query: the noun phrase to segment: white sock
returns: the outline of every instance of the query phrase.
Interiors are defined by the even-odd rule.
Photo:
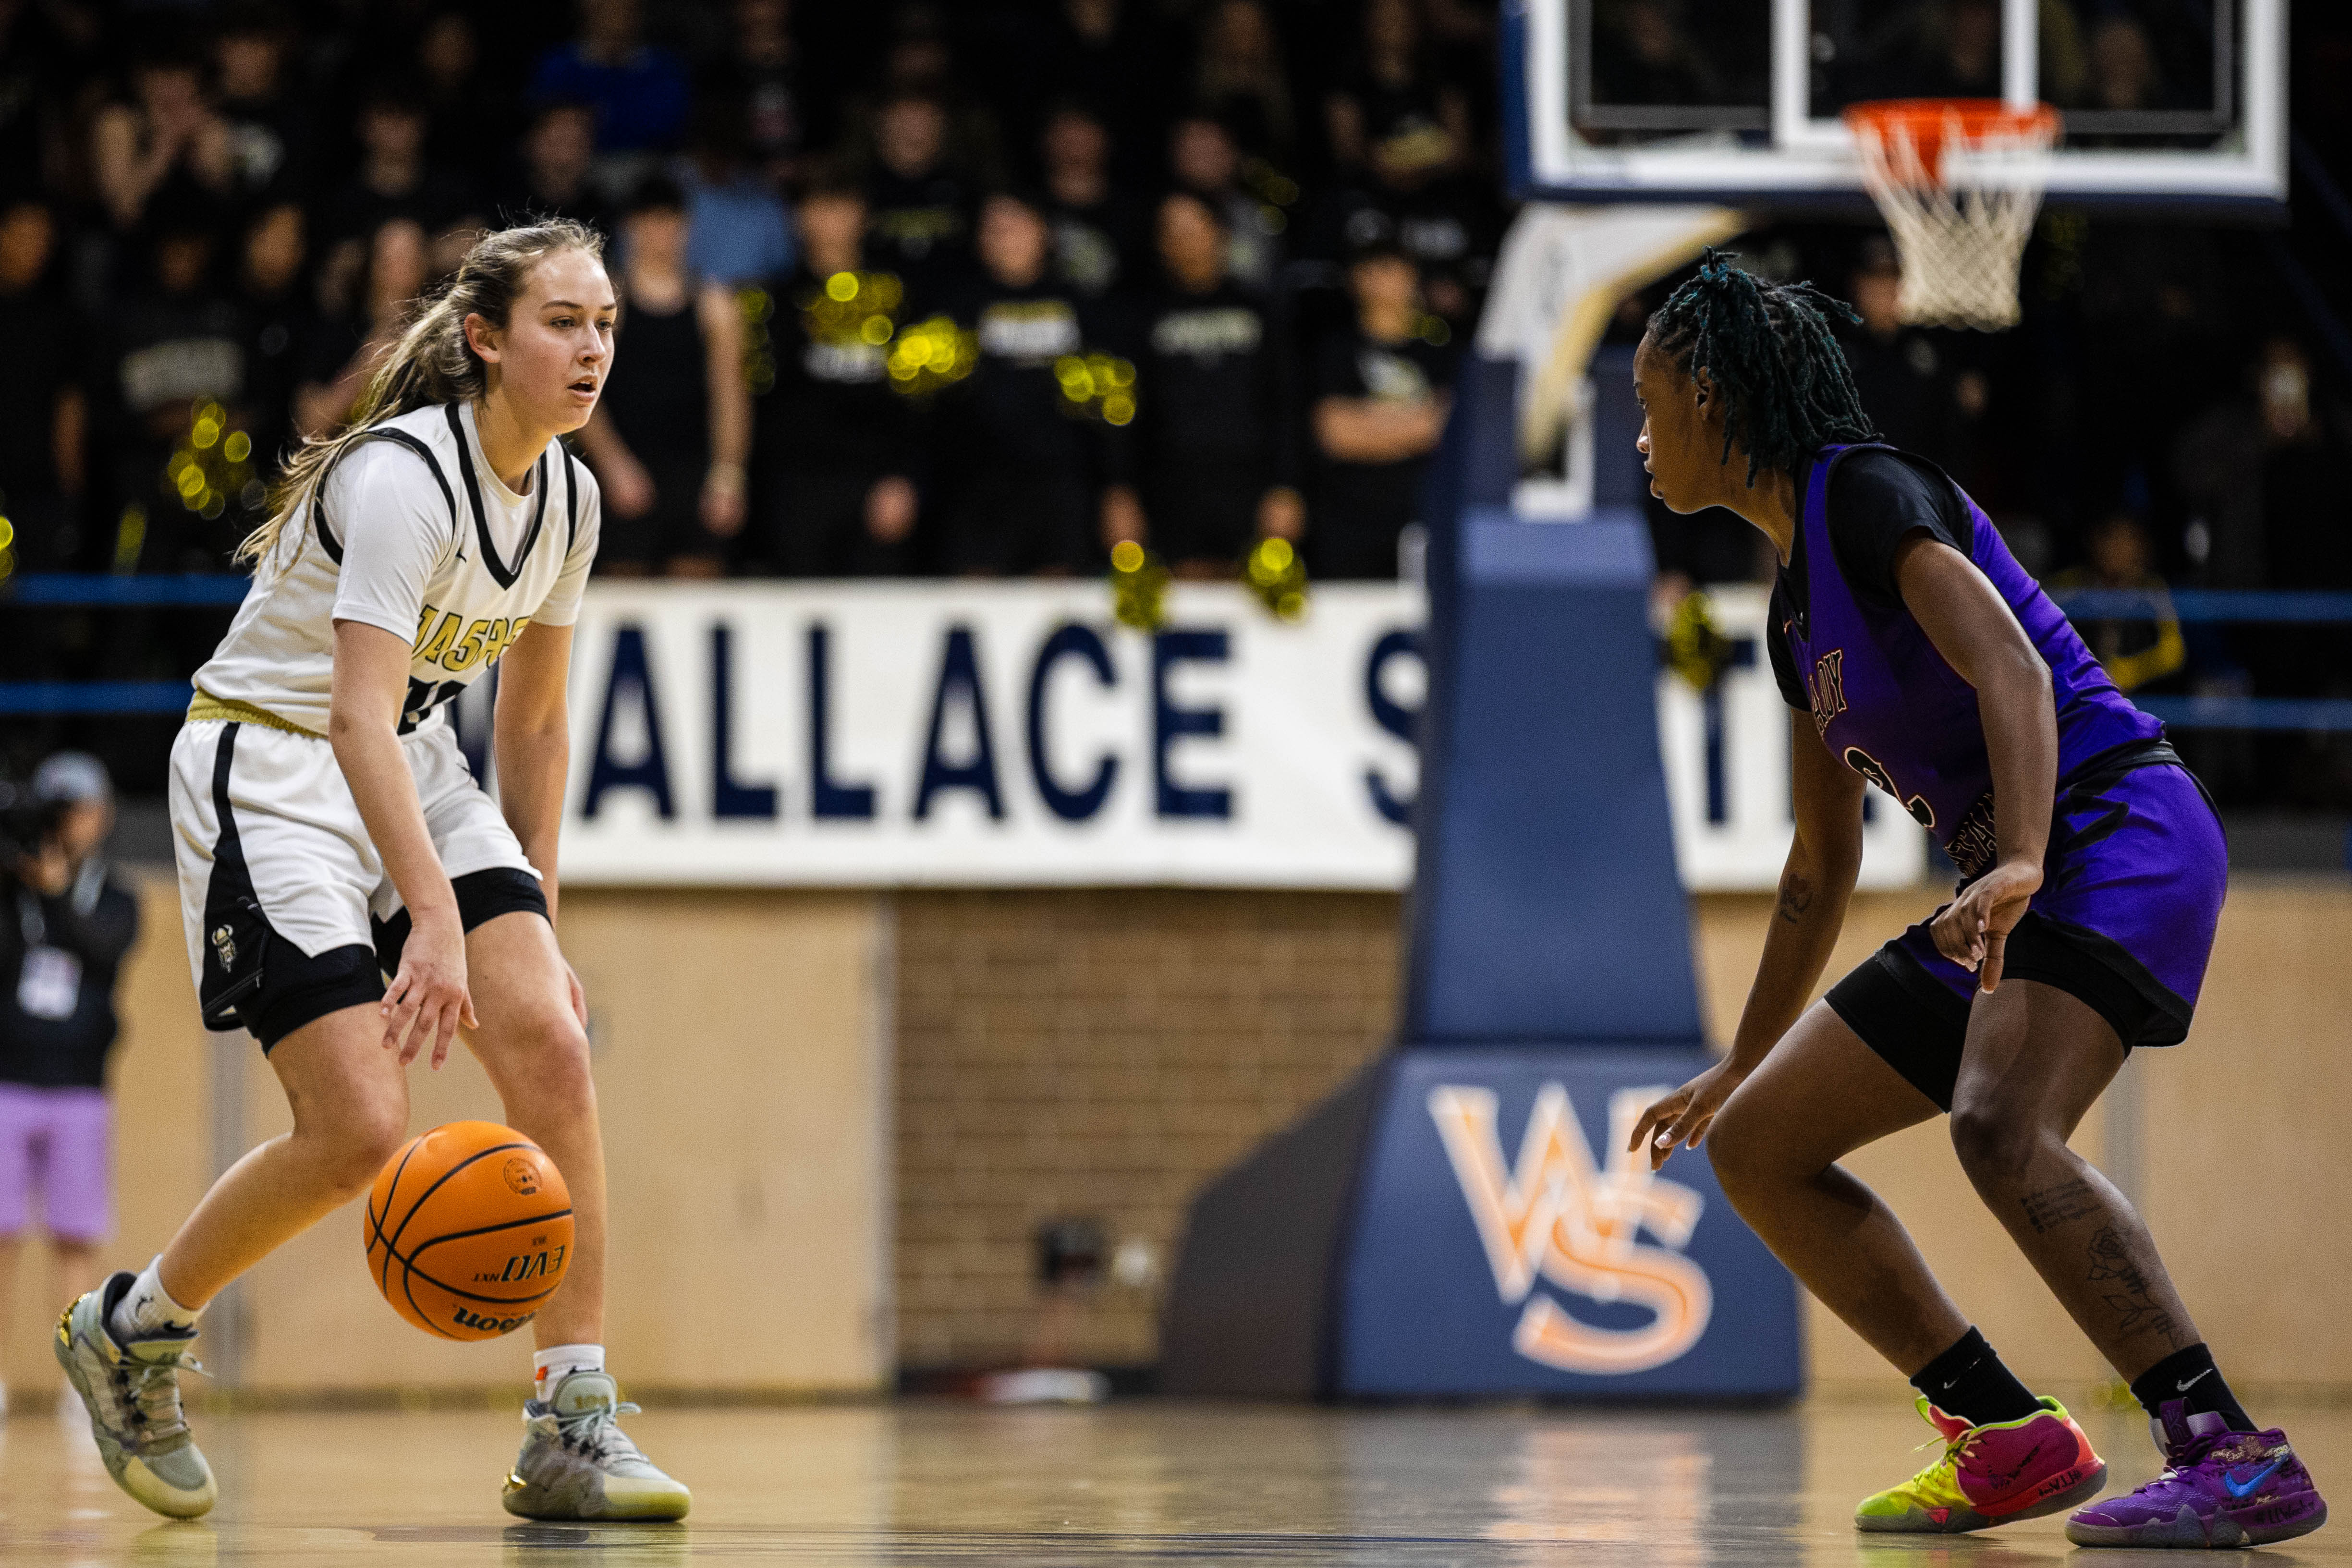
[[[534,1356],[534,1397],[543,1401],[562,1377],[575,1371],[604,1371],[605,1359],[604,1346],[598,1343],[572,1343],[539,1350]]]
[[[107,1327],[119,1343],[128,1343],[164,1331],[185,1331],[194,1328],[202,1309],[184,1307],[171,1296],[159,1279],[160,1254],[137,1278],[111,1312]]]

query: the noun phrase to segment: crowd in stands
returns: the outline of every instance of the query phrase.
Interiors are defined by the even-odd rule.
[[[87,0],[0,0],[0,325],[16,352],[0,408],[0,484],[20,570],[215,571],[265,510],[283,453],[347,420],[386,343],[478,229],[543,214],[580,218],[604,231],[624,311],[609,397],[579,442],[607,498],[601,570],[615,574],[1081,573],[1132,538],[1190,575],[1227,574],[1259,537],[1294,538],[1320,575],[1390,577],[1501,232],[1491,6],[1474,0],[1088,0],[819,6],[780,0],[461,4],[137,5]]]
[[[504,0],[0,1],[0,507],[14,532],[9,571],[216,572],[267,507],[282,454],[347,419],[383,345],[480,227],[555,214],[599,227],[624,308],[616,375],[580,444],[607,498],[601,571],[647,576],[1088,575],[1132,538],[1189,577],[1227,576],[1258,538],[1294,538],[1315,580],[1392,577],[1408,563],[1420,482],[1505,229],[1495,0]],[[1985,504],[2031,567],[2105,587],[2352,587],[2351,421],[2327,335],[2276,274],[2274,234],[2051,210],[2025,256],[2023,326],[2000,336],[1921,331],[1896,319],[1897,261],[1882,235],[1853,223],[1780,224],[1738,241],[1745,265],[1844,293],[1863,316],[1847,339],[1866,402],[1890,437],[1941,462]],[[1734,130],[1768,51],[1746,0],[1594,0],[1594,113],[1696,104]],[[2193,110],[2200,68],[2169,0],[2044,0],[2045,87],[2075,116]],[[1816,97],[1974,91],[1997,72],[1992,0],[1911,0],[1822,11]],[[2314,632],[2161,633],[2153,622],[2118,626],[2112,652],[2141,688],[2330,695],[2346,679]],[[0,654],[0,677],[184,676],[218,634],[217,616],[72,619]],[[1653,515],[1662,572],[1697,583],[1769,576],[1744,523]],[[2352,99],[2297,87],[2297,134],[2339,171],[2352,153]],[[2297,9],[2297,81],[2352,64],[2352,24]],[[2325,296],[2346,280],[2342,247],[2298,245]],[[1626,302],[1612,335],[1629,343],[1673,278]],[[2330,741],[2317,795],[2352,795],[2352,762]]]

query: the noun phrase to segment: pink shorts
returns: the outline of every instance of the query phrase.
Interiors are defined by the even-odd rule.
[[[37,1186],[40,1192],[43,1224],[51,1236],[72,1242],[96,1242],[106,1239],[112,1227],[111,1107],[104,1090],[81,1087],[45,1088],[0,1082],[0,1238],[17,1236],[28,1226],[28,1197]]]

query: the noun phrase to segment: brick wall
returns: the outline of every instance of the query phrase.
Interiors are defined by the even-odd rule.
[[[909,1368],[1005,1364],[1045,1343],[1082,1364],[1132,1364],[1154,1360],[1160,1295],[1190,1197],[1207,1180],[1332,1090],[1382,1046],[1392,1023],[1401,901],[1391,894],[1155,890],[911,892],[897,899],[898,1312],[900,1363]],[[1111,1283],[1049,1311],[1034,1280],[1035,1229],[1042,1219],[1098,1218],[1111,1244],[1139,1239],[1150,1246],[1159,1271],[1144,1287]]]

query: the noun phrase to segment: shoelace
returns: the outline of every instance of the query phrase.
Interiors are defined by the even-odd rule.
[[[1940,1432],[1915,1447],[1914,1453],[1930,1448],[1939,1444],[1946,1445],[1943,1459],[1957,1465],[1967,1458],[1981,1437],[1980,1429],[1972,1427],[1965,1430],[1956,1437],[1947,1439]]]
[[[2208,1434],[2196,1437],[2178,1454],[2168,1456],[2168,1463],[2160,1474],[2139,1490],[2150,1491],[2162,1488],[2182,1489],[2190,1486],[2185,1475],[2202,1462],[2229,1434]]]
[[[614,1457],[641,1457],[633,1441],[617,1426],[618,1416],[637,1413],[641,1408],[632,1402],[622,1401],[609,1406],[600,1406],[574,1416],[556,1415],[559,1441],[568,1449],[599,1462]]]
[[[183,1370],[209,1376],[201,1364],[189,1357],[175,1355],[154,1362],[126,1360],[113,1372],[117,1396],[127,1414],[132,1415],[145,1441],[166,1439],[188,1432],[175,1374]]]

